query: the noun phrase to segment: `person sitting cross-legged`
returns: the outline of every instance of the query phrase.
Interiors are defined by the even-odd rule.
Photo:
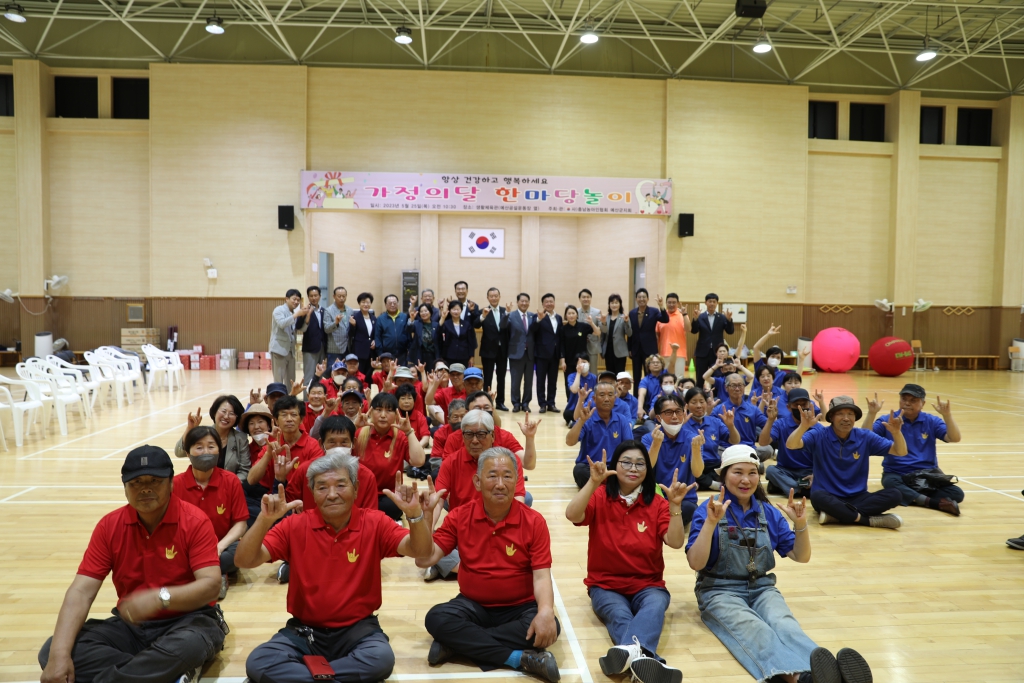
[[[419,566],[432,566],[458,546],[461,557],[461,568],[458,574],[460,593],[453,600],[431,607],[425,618],[426,629],[434,639],[428,654],[428,664],[436,666],[456,656],[466,657],[478,665],[488,667],[508,666],[556,683],[560,676],[555,656],[544,649],[554,643],[561,629],[554,615],[554,596],[550,570],[552,562],[549,531],[543,516],[516,499],[515,492],[520,476],[515,455],[503,448],[491,448],[480,454],[472,483],[479,495],[468,503],[452,509],[434,534],[432,556],[416,561]],[[474,410],[463,421],[471,420]]]
[[[762,446],[757,441],[760,432],[765,428],[767,420],[765,414],[744,394],[745,384],[743,377],[735,372],[724,377],[724,386],[726,395],[722,400],[712,411],[712,415],[721,419],[724,412],[728,410],[733,412],[734,422],[737,431],[740,435],[740,443],[754,448],[762,462],[771,458],[775,451],[770,445]]]
[[[601,460],[589,459],[591,477],[566,508],[565,517],[575,525],[589,527],[587,576],[584,580],[594,611],[604,623],[614,644],[598,662],[606,676],[630,673],[641,683],[681,683],[683,676],[680,670],[667,666],[656,652],[670,598],[664,579],[663,545],[681,549],[686,541],[685,522],[681,509],[684,498],[696,490],[696,483],[686,485],[673,477],[670,487],[662,487],[666,497],[657,496],[657,484],[653,465],[643,444],[633,441],[620,443],[606,465],[607,453],[602,453]]]
[[[351,455],[331,454],[312,461],[307,471],[307,484],[313,492],[316,508],[304,511],[301,500],[286,502],[284,487],[264,497],[260,516],[240,542],[236,554],[236,565],[250,568],[281,559],[291,566],[291,580],[288,585],[287,608],[292,617],[269,641],[252,650],[246,661],[246,674],[253,683],[308,683],[312,678],[305,657],[320,657],[319,664],[338,681],[383,681],[391,674],[396,657],[374,614],[382,605],[381,559],[401,555],[419,558],[428,556],[433,548],[428,518],[443,492],[419,493],[416,486],[402,485],[402,474],[395,475],[395,491],[384,491],[395,507],[408,517],[409,530],[398,525],[382,512],[360,508],[354,504],[358,493],[358,460]]]
[[[582,488],[590,478],[587,456],[595,456],[603,450],[613,452],[620,443],[632,440],[632,422],[622,414],[614,412],[617,390],[613,379],[599,381],[593,393],[595,409],[587,408],[584,401],[578,404],[575,413],[577,420],[567,434],[565,441],[566,445],[571,447],[579,444],[579,451],[573,470],[573,477],[578,488]]]
[[[805,449],[792,449],[787,447],[786,443],[790,434],[795,431],[800,423],[802,410],[811,410],[813,405],[807,391],[801,388],[795,388],[789,391],[786,405],[779,409],[777,399],[772,399],[767,409],[767,422],[759,437],[759,444],[766,447],[773,442],[778,444],[776,459],[777,464],[768,466],[764,477],[768,480],[767,493],[784,495],[792,488],[798,497],[809,497],[813,475],[813,459]],[[809,429],[827,429],[824,425],[817,423]]]

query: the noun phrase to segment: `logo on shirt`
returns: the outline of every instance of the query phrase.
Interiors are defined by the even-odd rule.
[[[643,522],[639,522],[637,525],[637,529],[640,533],[644,533],[647,529],[647,525]]]
[[[926,433],[922,433],[921,436],[922,440],[927,440],[928,436],[928,434]]]
[[[750,421],[748,417],[744,417],[744,421],[748,423],[750,422],[748,421]]]
[[[613,432],[613,438],[618,438],[619,436],[618,432],[614,431]]]
[[[358,560],[359,556],[356,552],[355,547],[347,553],[348,560],[350,563],[354,563]]]
[[[683,463],[687,462],[686,461],[686,456],[684,455],[683,454],[680,458],[680,462]]]
[[[224,505],[220,505],[216,508],[217,510],[218,515],[223,515],[226,510],[226,506]]]
[[[711,435],[711,440],[713,441],[717,441],[717,436],[715,435]]]
[[[389,459],[391,457],[393,449],[393,445],[392,448],[392,449],[388,451],[385,451],[384,454],[383,454],[386,459]]]
[[[177,554],[175,550],[173,545],[165,549],[165,555],[166,559],[170,560],[174,559]]]
[[[515,554],[517,550],[514,546],[514,544],[510,544],[512,545],[506,546],[505,551],[507,555],[507,556],[511,557]]]
[[[856,450],[852,455],[853,459],[855,460],[859,459],[860,455],[858,451],[857,453]]]

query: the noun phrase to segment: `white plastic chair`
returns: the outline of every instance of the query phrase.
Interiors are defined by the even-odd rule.
[[[127,388],[131,381],[121,365],[114,360],[92,351],[85,351],[84,356],[91,369],[95,369],[102,376],[111,383],[118,408],[122,408],[125,398],[129,398],[127,402],[132,403],[131,394]]]
[[[49,355],[46,360],[54,366],[64,372],[71,371],[76,372],[81,382],[86,388],[90,395],[89,401],[90,413],[94,410],[98,396],[109,387],[112,391],[114,382],[112,372],[109,378],[98,367],[90,365],[74,365],[54,355]]]
[[[39,368],[45,368],[50,378],[51,383],[55,383],[62,392],[74,391],[80,397],[85,416],[91,419],[92,415],[91,391],[82,372],[75,368],[66,368],[48,359],[33,358],[29,360],[36,362]]]
[[[169,362],[156,347],[147,344],[142,346],[142,351],[146,358],[148,363],[150,372],[147,382],[147,393],[151,393],[152,389],[159,379],[163,379],[167,386],[169,391],[171,390],[172,379],[170,375]]]
[[[36,412],[44,406],[40,389],[34,382],[12,379],[0,374],[0,410],[11,410],[14,426],[15,440],[18,447],[22,446],[26,435],[31,432],[31,427],[36,418]],[[19,402],[14,399],[8,386],[22,388],[25,392],[25,399]],[[0,425],[0,439],[6,451],[8,447]]]
[[[96,349],[96,353],[114,362],[126,379],[124,385],[125,395],[130,405],[134,402],[135,382],[144,380],[140,359],[136,356],[126,354],[113,347],[103,346]]]
[[[84,389],[77,386],[68,378],[53,371],[43,359],[31,358],[26,362],[17,364],[16,370],[23,379],[33,381],[42,388],[45,383],[49,386],[49,397],[52,402],[52,406],[56,411],[61,434],[65,436],[68,434],[67,419],[67,406],[76,406],[79,411],[84,422],[88,418],[89,412]],[[49,411],[45,418],[45,426],[49,427]]]

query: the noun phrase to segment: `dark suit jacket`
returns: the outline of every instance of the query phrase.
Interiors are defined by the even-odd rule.
[[[442,344],[442,358],[461,359],[467,359],[472,357],[476,348],[476,334],[470,323],[464,320],[457,334],[451,319],[447,319],[441,328]]]
[[[308,353],[317,353],[326,348],[326,337],[323,328],[323,318],[325,311],[324,307],[320,307],[311,313],[308,324],[296,329],[303,332],[302,351]]]
[[[698,334],[698,339],[693,353],[694,357],[707,357],[713,355],[715,346],[724,341],[723,335],[734,333],[734,323],[720,313],[716,314],[715,324],[712,330],[707,312],[703,312],[691,322],[691,333]]]
[[[421,340],[426,326],[420,319],[416,319],[408,324],[407,328],[408,340],[408,360],[415,362],[422,362],[424,355]],[[433,346],[433,355],[436,359],[441,357],[441,342],[440,328],[437,322],[431,322],[429,325],[432,330]]]
[[[558,331],[553,330],[549,317],[537,318],[531,328],[531,332],[535,339],[534,354],[535,358],[544,359],[557,359],[562,357],[562,345],[561,330],[563,322],[560,314],[555,314],[555,318],[558,324]]]
[[[629,341],[630,356],[644,358],[658,353],[657,323],[669,323],[668,312],[654,307],[648,306],[645,312],[643,324],[638,323],[638,308],[633,309],[628,313],[632,332]]]
[[[504,308],[499,306],[495,312],[489,313],[485,316],[478,316],[474,322],[474,328],[483,329],[480,341],[480,358],[494,359],[507,357],[509,346],[509,315]]]
[[[370,343],[374,340],[372,336],[368,334],[364,320],[361,311],[357,311],[354,315],[355,321],[355,325],[350,325],[349,338],[349,352],[364,360],[378,355],[378,349],[370,349]],[[376,331],[376,317],[371,311],[370,318],[373,323],[374,330]]]
[[[517,308],[509,316],[509,336],[508,357],[512,360],[518,360],[524,357],[531,360],[534,356],[534,336],[528,329],[524,329],[522,324],[521,313]],[[532,328],[536,321],[536,314],[527,311],[528,327]]]

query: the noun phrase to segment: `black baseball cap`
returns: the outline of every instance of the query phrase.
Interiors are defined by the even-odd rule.
[[[919,399],[924,400],[926,397],[926,393],[923,387],[917,384],[907,383],[899,392],[900,395],[907,394]]]
[[[173,467],[169,454],[163,449],[157,446],[145,445],[129,451],[121,470],[122,482],[126,483],[141,476],[151,476],[163,478],[171,478],[174,473]]]
[[[806,400],[810,401],[810,397],[808,391],[802,388],[794,388],[787,393],[787,404],[791,404],[801,400]]]
[[[360,402],[365,401],[364,395],[356,391],[352,390],[345,390],[341,395],[339,400],[342,401],[347,398],[352,397],[357,398]]]
[[[617,377],[616,373],[611,371],[606,370],[601,372],[598,376],[598,381],[606,380],[610,380],[613,382],[617,381],[616,378]]]
[[[287,387],[282,383],[278,383],[277,382],[268,384],[266,390],[265,394],[268,396],[272,394],[278,393],[283,395],[287,395],[289,393]]]
[[[378,359],[382,360],[383,359],[394,359],[394,355],[389,352],[384,352],[384,353],[379,354]]]

